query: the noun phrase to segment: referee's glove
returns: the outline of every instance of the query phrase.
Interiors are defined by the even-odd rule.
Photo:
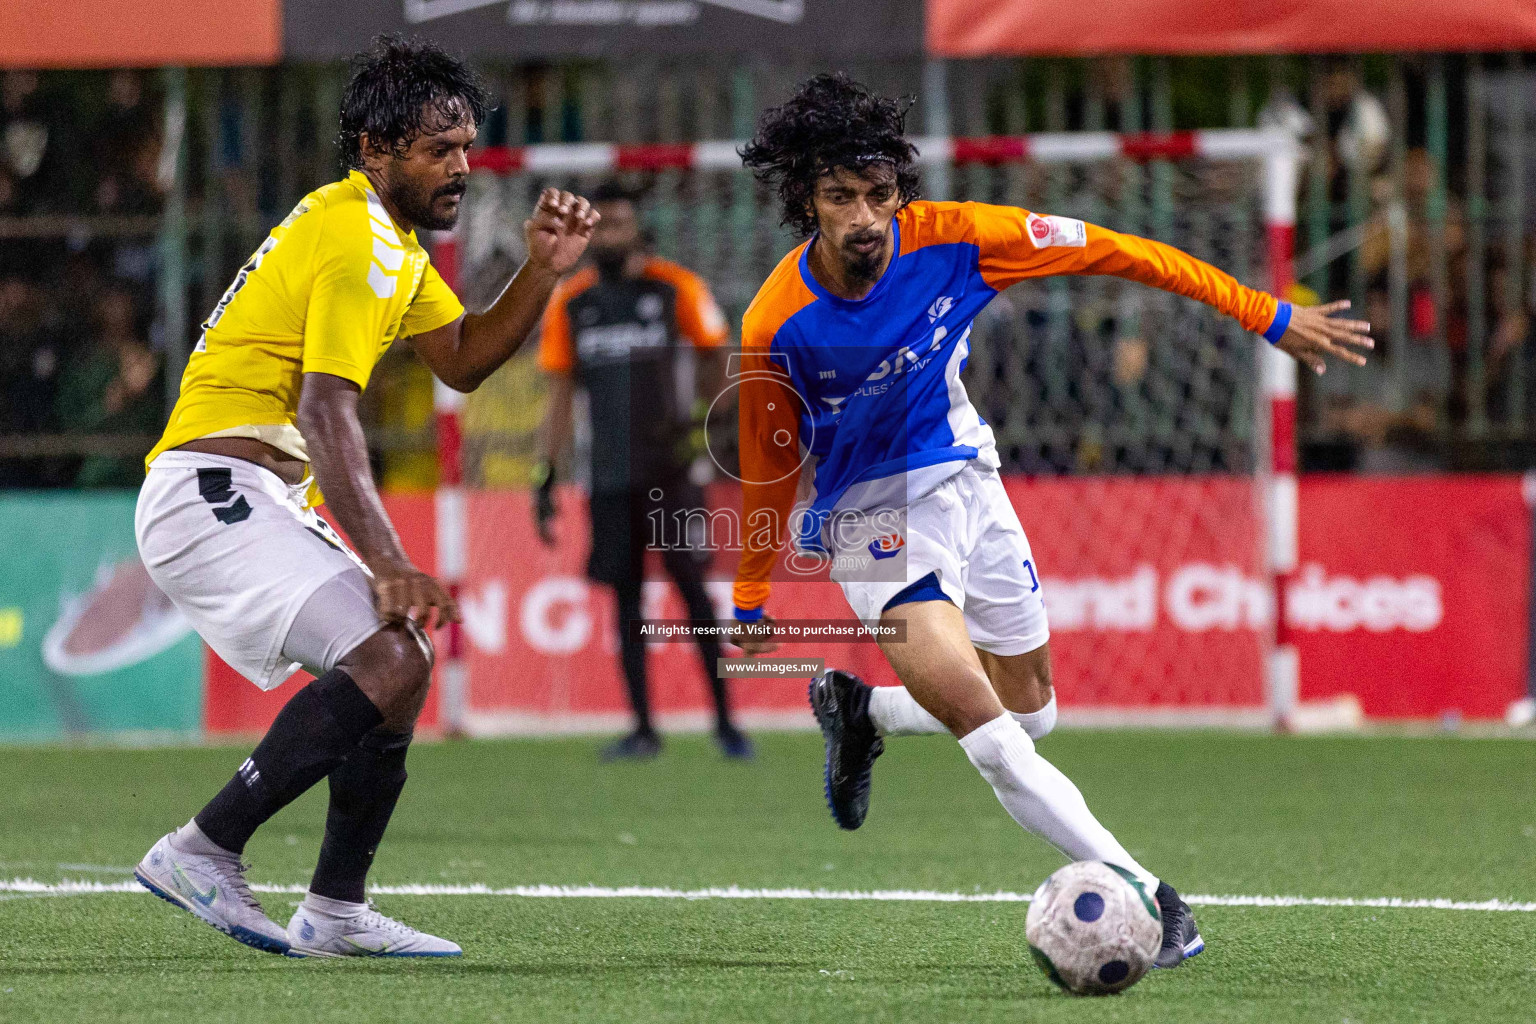
[[[546,546],[554,547],[556,542],[552,529],[552,523],[558,513],[553,495],[555,480],[554,466],[548,460],[539,462],[531,472],[530,481],[534,489],[534,514],[539,537]]]
[[[709,401],[701,397],[695,400],[690,411],[689,423],[675,450],[680,462],[686,465],[708,453],[708,417],[711,406]]]

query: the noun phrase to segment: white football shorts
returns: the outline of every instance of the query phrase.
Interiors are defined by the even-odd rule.
[[[159,456],[151,466],[137,502],[135,528],[141,558],[153,581],[184,613],[205,641],[224,661],[263,690],[273,690],[301,667],[322,673],[383,626],[373,607],[364,564],[316,511],[306,507],[307,483],[292,487],[270,471],[242,459],[173,450]],[[305,629],[293,629],[302,609]]]
[[[1004,657],[1036,650],[1050,639],[1038,570],[1027,538],[996,470],[972,459],[959,471],[900,510],[838,518],[828,530],[834,560],[831,578],[838,582],[857,619],[878,622],[886,603],[911,584],[933,572],[944,594],[963,612],[973,646]]]

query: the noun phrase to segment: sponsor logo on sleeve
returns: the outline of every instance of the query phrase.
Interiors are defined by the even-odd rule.
[[[1031,242],[1038,249],[1050,247],[1086,247],[1086,227],[1083,221],[1064,217],[1029,214],[1028,219],[1028,231]]]

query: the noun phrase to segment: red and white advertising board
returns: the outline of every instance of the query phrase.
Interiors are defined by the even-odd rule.
[[[1530,562],[1530,516],[1518,476],[1386,478],[1312,475],[1301,480],[1299,567],[1287,595],[1285,625],[1299,653],[1301,697],[1305,702],[1348,692],[1357,695],[1368,717],[1417,718],[1457,713],[1473,718],[1498,718],[1525,690]]]
[[[1285,598],[1285,637],[1299,650],[1303,701],[1355,694],[1368,717],[1423,718],[1454,712],[1470,718],[1496,718],[1524,689],[1531,518],[1517,477],[1392,478],[1304,476],[1300,490],[1300,564]],[[1264,707],[1263,644],[1275,610],[1261,564],[1253,483],[1233,477],[1012,479],[1006,485],[1038,558],[1051,623],[1053,660],[1059,697],[1066,708],[1214,712],[1260,711]],[[563,491],[555,550],[537,540],[526,493],[473,491],[468,497],[469,549],[463,591],[471,721],[481,729],[535,730],[615,722],[626,713],[611,595],[584,578],[589,532],[579,491]],[[661,714],[705,711],[708,691],[691,642],[652,644],[650,666],[654,705]],[[211,732],[264,727],[293,687],[265,695],[220,667],[210,673],[206,719]],[[778,582],[770,608],[781,619],[848,619],[852,615],[833,583]],[[433,502],[429,496],[391,496],[387,505],[408,549],[424,568],[432,568]],[[753,679],[732,682],[737,706],[761,713],[805,711],[804,680]],[[782,649],[851,668],[877,684],[895,682],[876,648],[866,644],[823,644]],[[659,572],[647,588],[647,617],[684,618],[676,592]],[[723,557],[712,591],[721,613],[728,612],[730,559]],[[710,496],[718,507],[739,507],[739,495],[724,487]],[[436,723],[435,698],[423,725]]]

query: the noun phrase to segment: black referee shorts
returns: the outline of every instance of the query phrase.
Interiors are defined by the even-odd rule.
[[[708,515],[702,491],[683,476],[670,483],[622,492],[596,493],[590,496],[589,507],[592,540],[587,572],[591,581],[614,586],[644,580],[646,551],[651,548],[660,549],[664,563],[673,576],[690,571],[696,574],[710,559],[710,551],[685,545],[687,514],[696,510]]]

